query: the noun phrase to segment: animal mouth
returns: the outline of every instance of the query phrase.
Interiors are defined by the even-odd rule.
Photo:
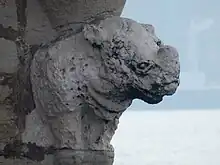
[[[152,84],[151,89],[145,90],[147,89],[140,88],[132,89],[130,92],[130,96],[134,99],[140,99],[149,104],[156,104],[160,103],[163,99],[164,96],[169,96],[174,94],[177,88],[175,87],[179,86],[176,84],[179,84],[179,81],[172,81],[172,82],[164,84]]]
[[[161,102],[163,100],[163,96],[151,94],[147,94],[149,95],[143,95],[138,98],[139,99],[140,99],[149,104],[157,104]]]
[[[161,102],[163,100],[163,96],[158,94],[156,94],[147,90],[139,90],[135,89],[130,91],[130,95],[132,98],[133,99],[138,99],[142,100],[147,103],[150,104],[157,104]]]

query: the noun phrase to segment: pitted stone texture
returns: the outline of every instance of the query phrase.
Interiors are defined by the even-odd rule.
[[[18,130],[16,125],[15,122],[16,117],[12,110],[13,110],[13,105],[11,104],[11,100],[12,90],[9,85],[0,85],[0,144],[11,142],[14,137],[18,134]],[[2,76],[0,76],[0,84],[4,81],[4,77]]]
[[[0,143],[10,143],[14,137],[18,134],[18,130],[15,123],[16,116],[14,115],[12,111],[12,107],[9,105],[4,105],[0,103],[0,113],[1,111],[0,120]]]
[[[180,70],[178,54],[175,48],[161,43],[152,30],[130,19],[115,17],[101,21],[99,25],[91,24],[85,25],[84,30],[72,36],[42,48],[35,54],[31,68],[31,78],[36,106],[36,114],[39,115],[42,122],[48,129],[48,133],[52,135],[51,143],[58,148],[69,148],[70,150],[86,150],[113,151],[110,142],[117,128],[118,120],[121,115],[129,106],[133,99],[137,98],[141,99],[150,104],[156,104],[162,101],[163,96],[174,94],[179,84],[179,74]],[[35,142],[38,138],[35,134],[25,139]],[[31,131],[27,129],[26,132]],[[30,122],[29,124],[35,124]]]
[[[147,103],[154,104],[162,101],[162,97],[166,95],[172,95],[176,90],[179,84],[179,75],[180,69],[178,53],[175,48],[164,44],[156,37],[152,26],[148,25],[141,25],[130,19],[122,19],[118,17],[113,17],[115,18],[108,19],[102,22],[98,26],[94,25],[88,25],[85,29],[85,37],[92,45],[101,49],[105,54],[103,61],[110,69],[115,70],[109,75],[113,75],[115,84],[125,84],[120,81],[125,79],[114,75],[121,75],[119,74],[127,75],[128,78],[126,82],[128,90],[127,91],[130,95],[132,99],[136,98],[141,99]]]

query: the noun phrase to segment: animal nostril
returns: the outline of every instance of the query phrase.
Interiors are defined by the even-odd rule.
[[[161,46],[162,42],[160,40],[155,43],[159,46]]]

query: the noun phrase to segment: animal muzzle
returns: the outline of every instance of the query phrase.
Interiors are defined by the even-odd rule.
[[[179,79],[174,79],[173,81],[161,83],[154,83],[147,87],[149,88],[147,89],[142,86],[143,87],[136,87],[130,90],[130,96],[134,99],[140,99],[144,101],[149,104],[156,104],[160,103],[163,99],[164,96],[169,96],[173,95],[176,91],[178,86],[179,86]]]

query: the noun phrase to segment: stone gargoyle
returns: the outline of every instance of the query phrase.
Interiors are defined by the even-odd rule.
[[[76,163],[81,164],[99,155],[102,159],[94,159],[94,164],[112,164],[114,155],[113,147],[111,146],[110,142],[117,128],[119,118],[122,114],[131,104],[133,99],[140,99],[150,104],[156,104],[162,101],[164,96],[174,94],[179,84],[180,67],[178,53],[176,49],[170,46],[163,44],[155,35],[153,26],[138,23],[130,19],[118,17],[112,17],[93,24],[85,24],[83,29],[77,33],[40,49],[36,53],[33,60],[31,70],[31,78],[36,107],[34,111],[27,116],[26,125],[26,129],[23,134],[23,141],[31,140],[42,146],[54,146],[58,149],[55,163],[68,165]],[[109,154],[97,154],[100,150]]]

